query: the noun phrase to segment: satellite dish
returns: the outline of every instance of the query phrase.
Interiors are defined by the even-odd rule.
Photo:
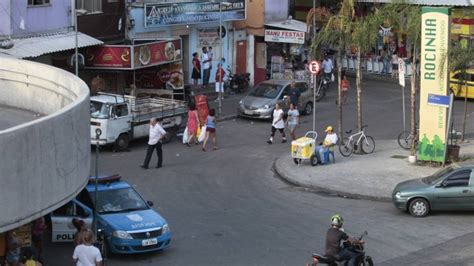
[[[220,29],[219,27],[217,28],[218,34],[221,29],[221,38],[224,38],[226,35],[226,30],[225,26],[220,26]]]

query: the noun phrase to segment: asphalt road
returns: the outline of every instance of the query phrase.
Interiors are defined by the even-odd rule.
[[[325,235],[331,214],[338,213],[344,215],[346,232],[357,235],[367,230],[369,234],[366,240],[367,253],[373,257],[377,265],[396,265],[398,260],[416,265],[425,260],[425,254],[437,255],[435,251],[446,242],[453,243],[450,249],[459,250],[463,242],[455,239],[471,239],[474,232],[472,225],[472,213],[437,213],[422,219],[416,219],[398,211],[389,203],[345,199],[310,191],[290,185],[280,180],[272,170],[273,164],[278,155],[289,150],[289,144],[280,144],[278,134],[274,145],[265,144],[271,127],[269,123],[240,119],[223,122],[218,125],[219,151],[202,152],[198,146],[189,148],[175,140],[163,146],[165,156],[163,168],[144,170],[139,167],[145,155],[146,140],[133,142],[130,152],[116,153],[106,150],[101,152],[99,169],[101,173],[119,173],[141,193],[145,199],[154,201],[156,210],[166,218],[174,234],[171,247],[163,252],[130,256],[113,256],[107,265],[303,265],[310,260],[311,252],[323,252]],[[369,127],[369,133],[376,139],[394,139],[402,127],[400,91],[397,87],[373,81],[366,89],[364,115]],[[322,128],[337,121],[334,89],[324,101],[317,106],[317,130],[322,133]],[[46,265],[71,265],[72,244],[53,244],[46,251]],[[355,109],[352,98],[346,108],[345,127],[355,127],[356,119]],[[311,117],[306,116],[300,129],[302,133],[311,128]],[[458,261],[458,265],[468,265],[470,260],[467,250]],[[471,124],[469,130],[473,132]]]

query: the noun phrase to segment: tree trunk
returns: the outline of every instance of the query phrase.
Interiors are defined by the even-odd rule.
[[[358,128],[360,132],[362,129],[362,117],[361,98],[361,94],[362,90],[361,83],[362,79],[361,62],[361,56],[360,49],[358,49],[357,56],[357,64],[356,77],[357,97],[357,106],[358,124]]]
[[[411,132],[412,136],[414,136],[419,138],[416,133],[416,91],[417,69],[417,65],[416,61],[417,55],[417,46],[415,43],[414,47],[413,52],[414,50],[413,56],[412,65],[411,88]],[[416,153],[415,141],[413,141],[412,144],[411,151],[411,155],[415,155]]]
[[[467,80],[464,81],[465,92],[464,107],[463,124],[462,129],[462,133],[461,142],[464,142],[465,138],[466,123],[467,117],[467,104],[468,94],[469,86],[467,86]]]
[[[341,61],[342,51],[341,49],[340,49],[338,50],[337,61],[337,68],[338,74],[337,72],[338,96],[338,102],[337,100],[339,114],[338,115],[338,134],[341,139],[343,138],[343,126],[342,128],[343,122],[342,103],[341,84],[342,63]]]

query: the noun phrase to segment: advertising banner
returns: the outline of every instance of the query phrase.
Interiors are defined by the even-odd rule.
[[[91,68],[114,69],[132,69],[131,59],[132,55],[132,47],[128,45],[107,45],[103,46],[92,47],[86,50],[85,55],[85,68]]]
[[[225,21],[243,20],[246,18],[245,7],[245,0],[229,0],[220,2],[203,1],[191,1],[180,3],[146,3],[144,8],[145,28],[150,27],[156,27],[174,25],[196,24],[210,22],[215,22],[220,20]]]
[[[86,53],[85,68],[92,69],[106,69],[127,70],[144,68],[178,61],[182,60],[181,39],[166,41],[160,41],[143,44],[139,44],[134,46],[128,45],[109,45],[87,48]]]
[[[165,41],[160,41],[151,43],[136,45],[134,47],[134,56],[133,65],[134,69],[144,68],[146,67],[168,63],[178,61],[182,59],[181,40]]]
[[[447,95],[448,67],[448,56],[450,13],[449,8],[433,7],[422,7],[422,25],[420,79],[420,112],[419,114],[420,120],[418,156],[418,160],[429,161],[444,162],[445,158],[445,147],[447,123],[446,118],[446,108],[441,106],[433,105],[429,104],[429,94],[442,95]]]
[[[292,43],[297,44],[304,44],[305,38],[305,32],[294,31],[276,30],[265,30],[265,41],[268,42]]]

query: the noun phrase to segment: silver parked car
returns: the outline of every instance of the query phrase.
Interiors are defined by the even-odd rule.
[[[290,90],[290,86],[293,81],[296,81],[296,88],[298,88],[301,94],[299,100],[299,111],[303,114],[311,114],[313,110],[313,93],[305,80],[268,80],[256,85],[253,90],[239,102],[238,115],[244,117],[264,119],[271,119],[276,102],[280,104],[280,105],[285,111],[289,108],[287,98]]]

